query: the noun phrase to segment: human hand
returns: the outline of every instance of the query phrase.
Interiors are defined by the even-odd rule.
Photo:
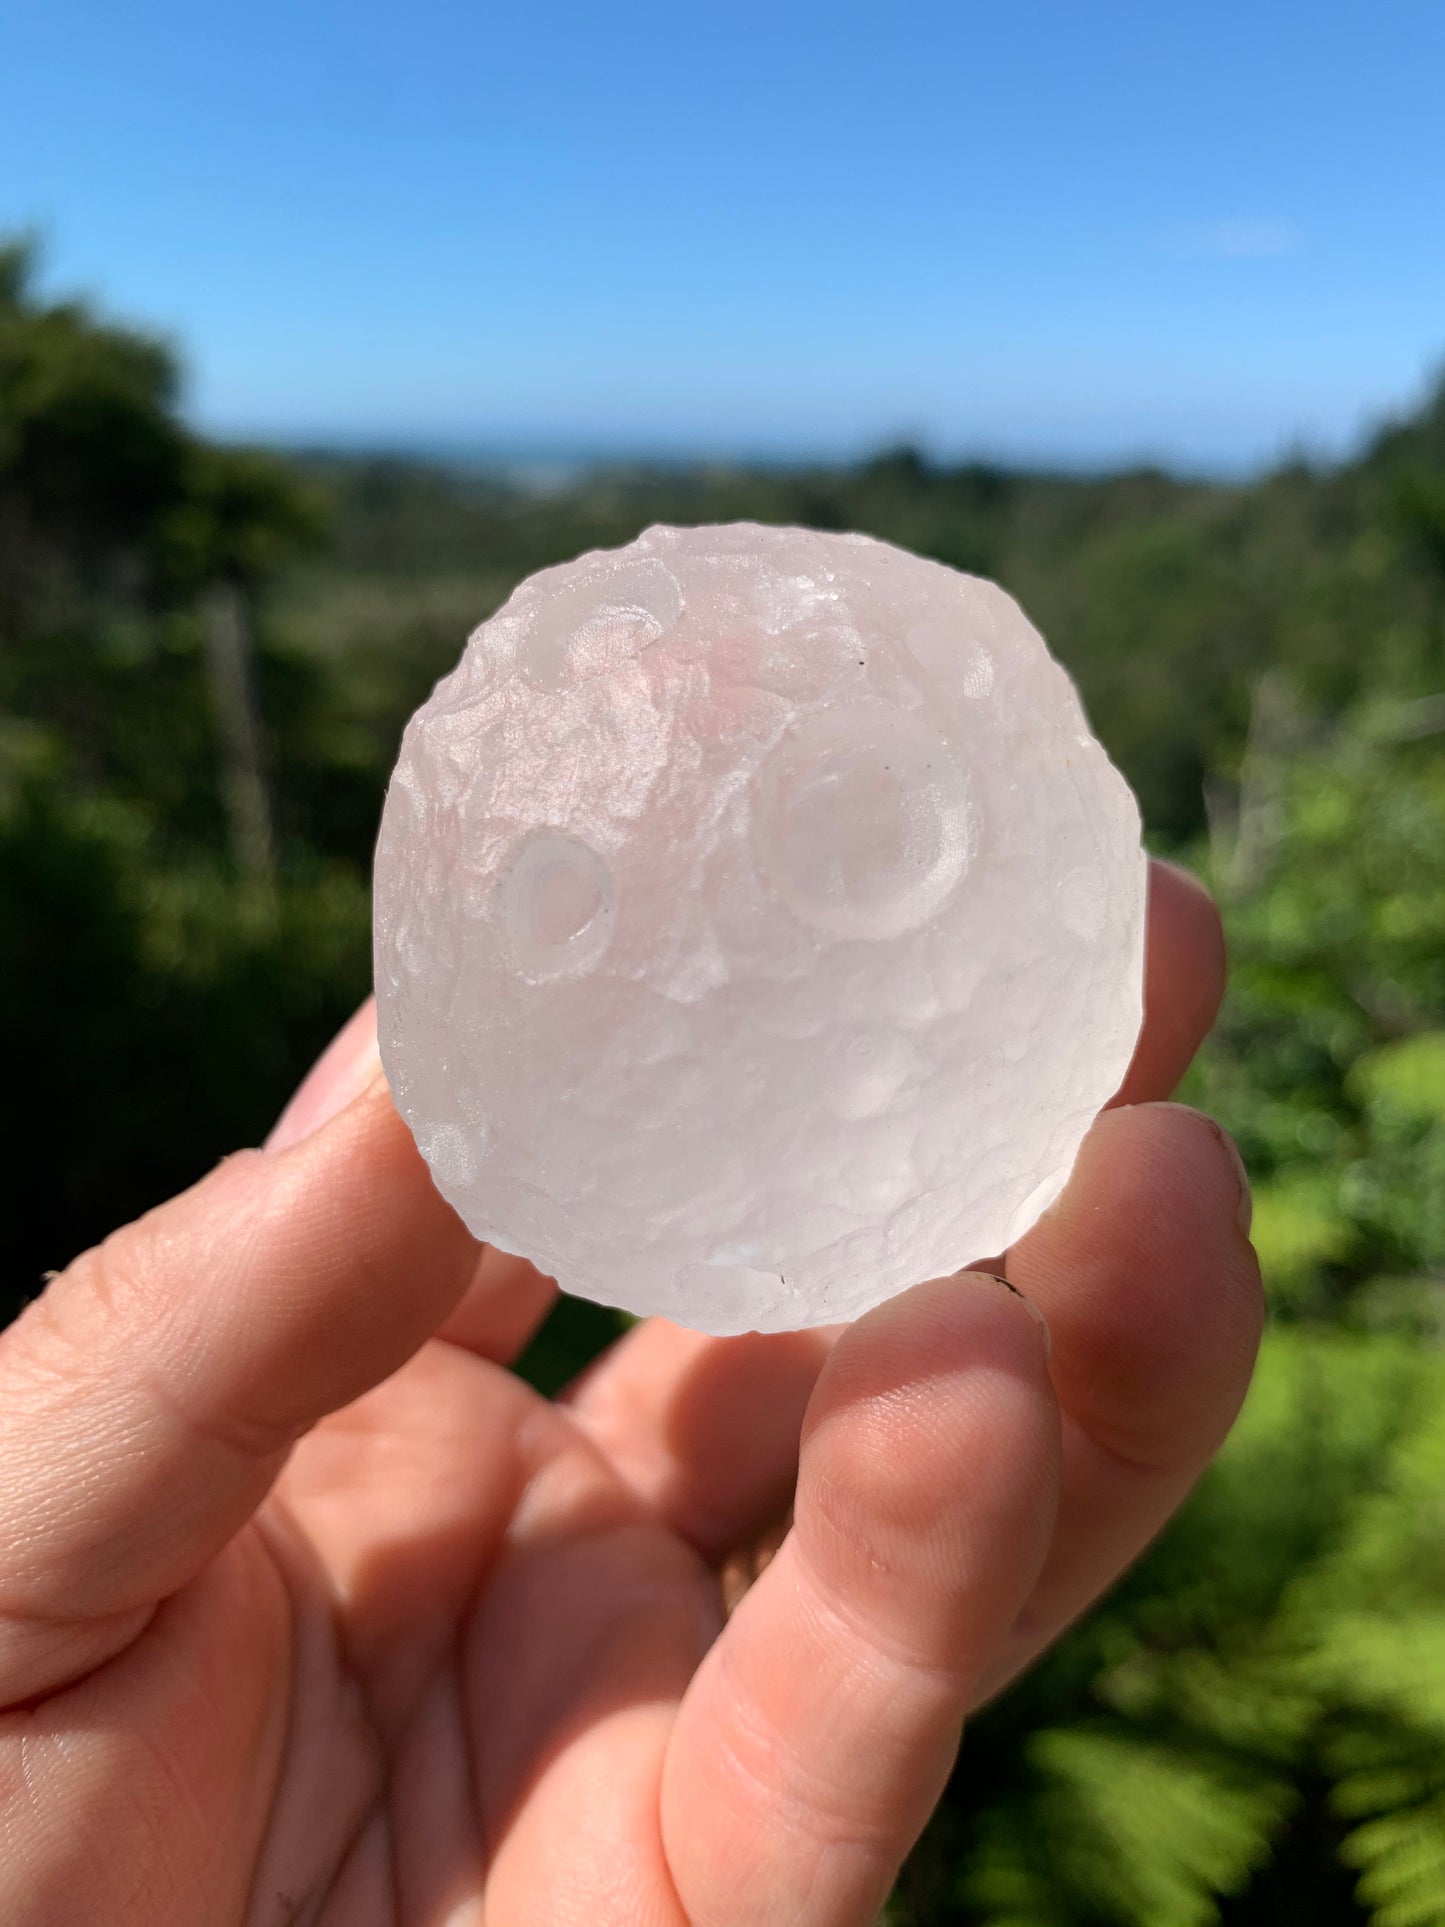
[[[1243,1396],[1260,1326],[1243,1172],[1223,1133],[1197,1113],[1163,1104],[1216,1009],[1224,969],[1216,915],[1197,885],[1154,868],[1145,1030],[1118,1107],[1098,1120],[1060,1203],[1006,1257],[1012,1291],[979,1272],[919,1285],[842,1332],[713,1340],[653,1320],[622,1338],[562,1403],[545,1402],[505,1369],[547,1309],[552,1288],[524,1263],[478,1247],[437,1194],[380,1077],[368,1007],[322,1058],[263,1152],[244,1152],[59,1275],[0,1341],[0,1909],[9,1927],[372,1927],[768,1927],[838,1927],[870,1921],[945,1782],[965,1713],[1049,1643],[1164,1523],[1221,1440]],[[729,1619],[717,1569],[794,1501],[792,1530]]]

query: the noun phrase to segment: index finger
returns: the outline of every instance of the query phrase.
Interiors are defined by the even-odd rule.
[[[1227,962],[1224,934],[1218,910],[1207,889],[1187,871],[1156,858],[1149,864],[1143,1021],[1133,1057],[1110,1107],[1160,1100],[1171,1095],[1214,1022],[1225,990]]]
[[[476,1265],[477,1245],[437,1192],[380,1076],[322,1129],[280,1151],[238,1153],[194,1187],[78,1258],[0,1339],[0,1439],[7,1476],[0,1500],[0,1704],[55,1690],[124,1648],[155,1604],[189,1580],[251,1516],[300,1433],[398,1369],[454,1307]]]

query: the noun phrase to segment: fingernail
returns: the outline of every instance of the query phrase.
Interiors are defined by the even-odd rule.
[[[376,1033],[375,1004],[369,998],[335,1037],[298,1088],[265,1142],[266,1151],[286,1150],[314,1133],[355,1099],[378,1077],[381,1069]]]
[[[1000,1273],[971,1271],[957,1274],[961,1277],[985,1277],[1001,1286],[1019,1301],[1042,1332],[1046,1361],[1050,1359],[1052,1354],[1052,1336],[1044,1315],[1039,1307],[1015,1285]]]
[[[1155,1109],[1178,1113],[1186,1113],[1208,1128],[1220,1145],[1233,1168],[1238,1188],[1237,1221],[1244,1235],[1248,1238],[1252,1225],[1252,1198],[1249,1178],[1239,1150],[1231,1136],[1212,1116],[1196,1107],[1174,1103],[1160,1102],[1131,1107],[1140,1111]]]
[[[1211,1118],[1214,1131],[1233,1166],[1239,1186],[1239,1201],[1237,1209],[1237,1219],[1243,1234],[1248,1237],[1252,1227],[1252,1196],[1249,1178],[1238,1148],[1229,1134]]]

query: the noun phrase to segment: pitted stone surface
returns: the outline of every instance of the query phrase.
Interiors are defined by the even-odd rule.
[[[632,545],[538,573],[471,637],[461,661],[409,724],[384,811],[376,862],[375,951],[382,1056],[397,1103],[444,1193],[479,1237],[530,1259],[570,1291],[714,1332],[783,1329],[854,1317],[903,1287],[1003,1249],[1054,1199],[1093,1116],[1121,1082],[1141,1021],[1145,869],[1134,797],[1087,728],[1074,687],[1013,601],[995,586],[864,537],[740,526],[650,530]]]

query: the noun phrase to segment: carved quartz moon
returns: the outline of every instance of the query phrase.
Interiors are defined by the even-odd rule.
[[[1121,1082],[1140,1025],[1145,883],[1137,805],[1086,724],[1074,686],[1014,602],[997,587],[863,536],[744,526],[650,529],[636,543],[537,573],[486,623],[408,726],[385,806],[376,862],[375,953],[382,1058],[394,1093],[441,1190],[480,1238],[527,1257],[572,1292],[716,1333],[801,1327],[854,1317],[905,1286],[1006,1248],[1055,1198],[1093,1116]]]

